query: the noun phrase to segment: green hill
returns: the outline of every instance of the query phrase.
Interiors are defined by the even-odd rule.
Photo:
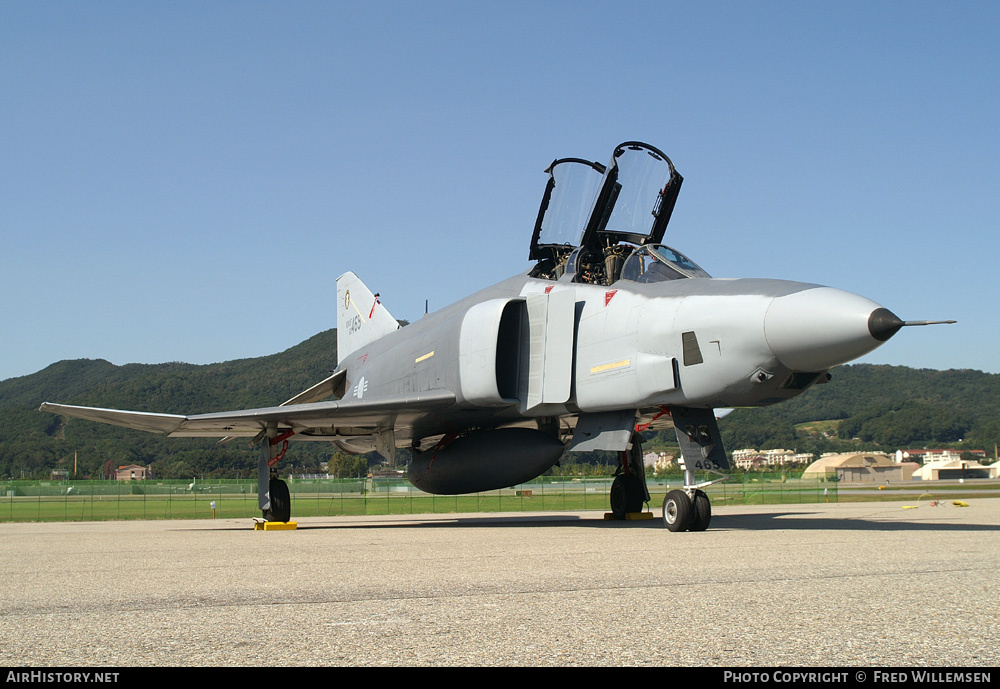
[[[196,413],[275,405],[326,377],[336,364],[336,331],[327,330],[279,354],[207,365],[176,363],[115,365],[103,360],[60,361],[32,375],[0,381],[0,476],[45,478],[53,468],[72,470],[76,452],[79,475],[99,475],[102,464],[150,464],[161,478],[184,478],[196,475],[249,476],[256,472],[256,456],[243,440],[217,446],[214,440],[176,439],[37,412],[42,401],[171,413]],[[769,408],[736,410],[720,423],[727,449],[780,447],[816,452],[862,446],[890,449],[930,444],[991,450],[1000,437],[1000,375],[966,370],[939,371],[887,366],[851,365],[834,369],[832,382],[814,387],[796,399]],[[334,454],[331,446],[324,443],[297,443],[283,464],[285,470],[313,468]],[[820,432],[795,426],[824,420]],[[660,443],[674,443],[672,430],[660,435]]]
[[[751,447],[762,449],[782,447],[808,452],[847,450],[859,446],[892,450],[907,446],[948,445],[965,449],[984,449],[990,453],[1000,437],[1000,375],[968,370],[950,370],[944,371],[880,365],[848,365],[833,369],[831,382],[816,386],[797,398],[775,406],[759,409],[740,409],[725,418],[720,425],[728,449]],[[837,421],[823,425],[835,438],[795,426],[820,421]]]
[[[276,405],[326,377],[336,365],[336,331],[329,329],[279,354],[199,366],[181,363],[115,365],[103,360],[60,361],[32,375],[0,381],[0,476],[45,478],[54,467],[72,470],[74,452],[78,454],[78,475],[98,475],[101,466],[109,460],[115,465],[133,463],[153,466],[160,477],[188,477],[205,473],[229,476],[255,472],[256,460],[242,441],[217,447],[214,440],[176,439],[37,412],[43,401],[171,413],[195,413]],[[327,444],[299,443],[288,465],[314,466],[332,454]]]

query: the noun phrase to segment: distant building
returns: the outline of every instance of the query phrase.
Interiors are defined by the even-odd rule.
[[[766,464],[766,460],[756,449],[748,448],[736,450],[732,453],[733,464],[738,468],[742,470],[747,471],[761,468]]]
[[[751,448],[735,450],[732,454],[733,462],[738,468],[745,470],[757,469],[765,467],[781,468],[786,466],[805,465],[813,461],[814,455],[810,453],[795,453],[791,450],[777,449],[758,451]]]
[[[954,459],[946,461],[937,461],[923,464],[914,474],[914,478],[926,480],[981,478],[997,478],[1000,468],[995,465],[985,466],[975,461],[967,461],[959,459]]]
[[[152,478],[152,472],[150,468],[137,465],[127,465],[118,467],[115,473],[116,480],[143,480]]]
[[[917,466],[912,463],[896,464],[894,460],[884,453],[846,453],[844,454],[825,454],[818,460],[809,465],[803,473],[803,478],[816,478],[849,482],[880,482],[889,480],[902,481],[910,481]]]
[[[737,467],[745,471],[758,470],[762,469],[767,466],[767,461],[763,456],[759,455],[748,456],[744,456],[734,462]]]
[[[928,449],[903,449],[896,452],[896,462],[911,461],[925,464],[932,463],[944,463],[961,460],[963,454],[970,456],[980,464],[987,459],[986,451],[980,450]]]
[[[652,452],[646,452],[643,457],[644,467],[650,467],[655,473],[663,473],[673,468],[674,464],[674,456],[663,452],[658,453]]]

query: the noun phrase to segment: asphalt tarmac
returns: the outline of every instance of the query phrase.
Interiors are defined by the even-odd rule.
[[[308,518],[293,532],[254,532],[248,520],[0,524],[0,665],[9,666],[426,666],[616,666],[998,666],[1000,618],[996,613],[997,570],[1000,559],[1000,499],[975,499],[966,507],[922,505],[910,510],[898,502],[717,508],[708,532],[671,534],[659,522],[606,522],[599,512]]]

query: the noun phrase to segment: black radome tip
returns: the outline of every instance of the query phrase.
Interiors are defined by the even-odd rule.
[[[868,322],[868,329],[873,338],[881,342],[884,342],[891,338],[898,330],[904,326],[904,322],[888,309],[884,308],[878,308],[871,313]]]

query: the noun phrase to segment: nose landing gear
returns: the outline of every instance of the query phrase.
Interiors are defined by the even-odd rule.
[[[692,499],[685,490],[671,490],[664,499],[663,508],[663,517],[664,525],[672,532],[686,531],[703,531],[707,529],[711,520],[711,503],[706,493],[697,488]]]
[[[684,490],[671,490],[665,498],[663,505],[663,523],[671,531],[705,531],[711,522],[711,504],[707,495],[701,488],[717,481],[696,484],[696,469],[718,474],[729,469],[729,463],[725,453],[714,412],[710,409],[672,407],[671,412],[681,453],[680,462],[684,472]]]

